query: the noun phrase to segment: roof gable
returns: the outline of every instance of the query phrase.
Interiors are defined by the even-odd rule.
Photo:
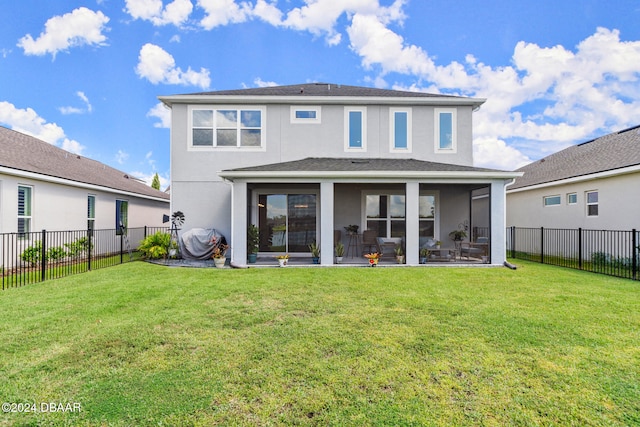
[[[123,192],[133,193],[143,196],[168,200],[169,196],[165,193],[157,190],[123,172],[99,162],[64,150],[31,136],[0,126],[0,166],[18,171],[29,172],[49,177],[62,179],[84,184],[89,184]]]
[[[567,148],[523,167],[517,170],[524,172],[524,176],[518,178],[514,184],[510,186],[509,190],[532,186],[572,178],[640,165],[640,126],[636,126]]]

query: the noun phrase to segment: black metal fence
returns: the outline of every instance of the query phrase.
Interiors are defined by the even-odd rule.
[[[531,228],[509,227],[507,231],[507,249],[509,257],[559,266],[583,270],[636,280],[640,280],[640,235],[636,229],[627,231],[623,230],[609,230],[571,229]]]
[[[157,231],[170,232],[167,227],[146,227],[128,228],[126,235],[118,234],[116,229],[62,231],[45,231],[22,233],[0,233],[0,273],[2,277],[2,289],[20,286],[124,263],[138,258],[137,249],[141,241],[148,235]]]

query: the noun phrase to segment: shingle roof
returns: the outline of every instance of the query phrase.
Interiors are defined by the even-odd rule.
[[[509,186],[509,190],[571,178],[638,165],[640,165],[640,125],[570,147],[518,169],[525,173],[513,185]]]
[[[355,158],[306,158],[301,160],[241,168],[232,169],[228,171],[247,172],[278,172],[301,171],[334,172],[383,171],[440,172],[503,172],[497,170],[433,162],[410,159]]]
[[[94,160],[71,153],[28,135],[0,126],[0,166],[21,171],[31,172],[51,177],[60,178],[86,184],[90,184],[121,191],[162,199],[169,199],[169,194],[156,190],[121,171]]]

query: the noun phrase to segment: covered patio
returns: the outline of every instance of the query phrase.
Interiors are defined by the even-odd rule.
[[[336,265],[335,247],[340,241],[345,247],[345,255],[340,265],[354,266],[367,265],[368,260],[361,255],[367,252],[378,252],[380,247],[365,247],[363,231],[370,230],[380,242],[387,244],[379,265],[399,265],[391,251],[400,246],[404,256],[404,265],[422,265],[425,245],[441,241],[441,248],[437,250],[431,246],[426,265],[488,264],[502,265],[505,259],[505,187],[518,173],[407,159],[343,159],[311,158],[303,160],[221,171],[219,175],[232,184],[231,262],[238,266],[247,264],[247,226],[254,223],[260,230],[260,242],[257,265],[276,265],[275,256],[285,254],[290,255],[290,265],[312,265],[308,245],[315,242],[320,248],[319,265]],[[464,254],[460,241],[453,241],[449,236],[451,232],[463,230],[468,244],[481,233],[487,239],[482,254]],[[359,233],[347,233],[346,226],[358,225]]]

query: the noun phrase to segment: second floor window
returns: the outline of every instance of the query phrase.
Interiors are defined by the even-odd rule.
[[[18,186],[18,226],[17,230],[19,234],[23,234],[31,232],[32,208],[32,187],[28,186]]]
[[[443,152],[455,153],[457,148],[457,115],[455,109],[442,109],[435,109],[435,146],[436,152],[445,153]]]
[[[390,109],[391,131],[390,139],[391,141],[390,150],[392,151],[407,152],[411,151],[411,109],[399,109],[394,108]]]
[[[191,125],[191,142],[193,147],[262,147],[264,143],[263,121],[264,111],[260,107],[243,109],[230,107],[217,109],[191,109]]]
[[[587,216],[592,217],[598,217],[598,207],[599,203],[598,198],[598,191],[590,191],[586,193],[586,200]]]
[[[355,107],[345,107],[345,151],[356,150],[366,150],[366,108],[364,107],[359,108]]]

